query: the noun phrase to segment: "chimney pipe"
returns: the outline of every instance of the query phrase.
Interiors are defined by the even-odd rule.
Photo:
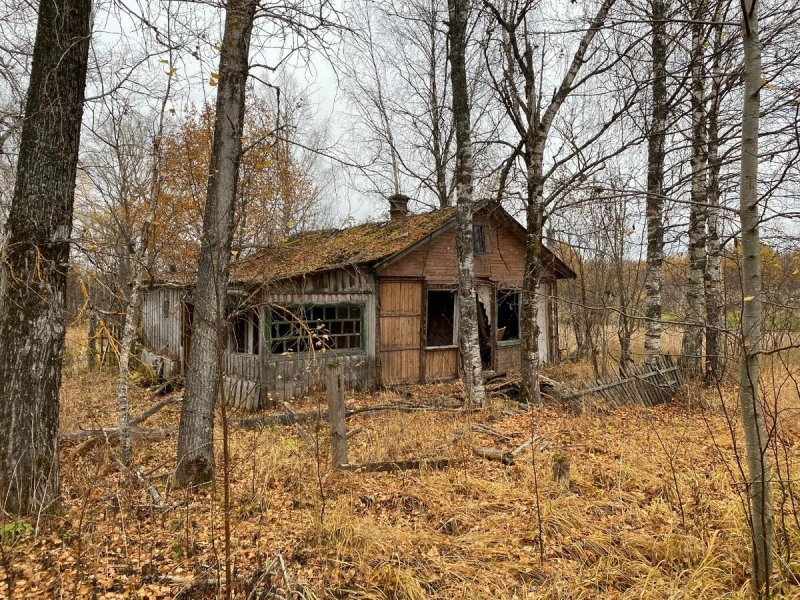
[[[408,203],[410,199],[408,196],[398,193],[388,197],[390,209],[389,208],[390,220],[393,221],[404,218],[408,216]]]

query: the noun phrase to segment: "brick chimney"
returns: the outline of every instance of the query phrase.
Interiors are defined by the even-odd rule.
[[[408,203],[410,199],[408,196],[399,193],[388,197],[390,209],[389,208],[390,220],[393,221],[404,218],[408,216]]]

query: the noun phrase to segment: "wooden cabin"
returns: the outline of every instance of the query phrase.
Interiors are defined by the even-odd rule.
[[[458,274],[455,240],[455,207],[414,215],[407,213],[408,198],[396,195],[390,199],[390,220],[335,230],[324,230],[299,234],[274,247],[267,248],[231,264],[229,295],[230,330],[225,362],[225,394],[234,405],[254,409],[299,396],[325,383],[323,365],[334,358],[343,364],[348,387],[368,390],[376,386],[447,380],[459,375],[457,290]],[[525,229],[498,204],[486,204],[475,212],[473,230],[481,354],[485,369],[513,372],[520,362],[520,292],[524,268]],[[192,308],[188,285],[166,283],[152,286],[145,301],[141,329],[144,361],[165,377],[182,373],[187,359]],[[548,250],[544,249],[539,313],[541,358],[545,363],[558,355],[558,330],[555,303],[558,279],[575,277],[571,269]]]

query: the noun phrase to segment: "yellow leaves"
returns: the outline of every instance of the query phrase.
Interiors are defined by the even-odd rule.
[[[751,295],[743,298],[744,302],[748,302],[752,301],[755,297],[752,295]]]
[[[165,59],[161,59],[159,62],[162,64],[169,65],[169,60]]]
[[[166,73],[169,78],[172,78],[175,74],[177,72],[177,68],[175,67],[171,67]]]
[[[218,85],[219,73],[215,72],[211,72],[209,82],[210,87],[214,87]]]

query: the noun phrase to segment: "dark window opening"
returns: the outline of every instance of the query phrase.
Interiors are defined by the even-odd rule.
[[[498,341],[504,341],[519,340],[520,334],[520,292],[513,290],[498,290],[497,313],[497,323]]]
[[[455,344],[455,292],[450,290],[429,290],[427,294],[427,317],[426,346],[430,347],[445,346],[451,346]]]
[[[483,226],[479,225],[473,225],[473,249],[474,255],[478,255],[485,254],[486,250]]]
[[[229,318],[229,350],[238,353],[259,354],[259,338],[260,324],[259,311],[256,307],[250,309],[240,310],[232,314]]]
[[[270,309],[270,353],[277,354],[299,353],[312,351],[339,350],[358,350],[362,348],[362,307],[358,305],[306,305],[300,306],[274,307]]]
[[[164,298],[163,302],[162,303],[162,317],[166,319],[167,318],[169,318],[170,314],[170,302],[169,298]]]

